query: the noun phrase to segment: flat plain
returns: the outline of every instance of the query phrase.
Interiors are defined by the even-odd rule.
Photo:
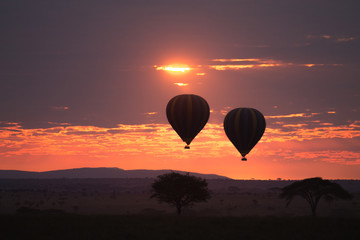
[[[348,201],[338,200],[332,202],[320,201],[317,218],[310,217],[310,208],[302,198],[296,198],[287,208],[284,200],[279,198],[280,189],[293,181],[231,180],[227,179],[207,180],[213,197],[207,202],[195,204],[191,207],[185,209],[181,217],[176,216],[174,207],[150,198],[151,194],[151,184],[155,180],[147,177],[137,179],[0,179],[0,219],[5,239],[93,239],[358,239],[360,233],[360,181],[350,180],[337,180],[343,187],[353,194],[354,198]]]

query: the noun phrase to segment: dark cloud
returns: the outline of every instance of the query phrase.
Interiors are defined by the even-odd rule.
[[[70,131],[65,133],[67,134],[65,135],[103,135],[107,133],[106,131]]]
[[[44,132],[47,133],[58,133],[62,131],[63,130],[65,129],[61,127],[57,127],[55,128],[45,129]]]
[[[115,134],[120,134],[128,132],[127,130],[119,129],[111,129],[106,131],[108,132],[106,133]]]
[[[15,127],[19,126],[18,125],[18,123],[12,122],[0,122],[0,128]]]

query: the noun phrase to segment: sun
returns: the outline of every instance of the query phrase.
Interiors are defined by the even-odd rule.
[[[180,87],[184,87],[190,85],[187,83],[182,83],[178,82],[173,84],[176,85]]]
[[[153,66],[157,69],[155,70],[160,70],[168,72],[177,73],[184,73],[189,71],[192,69],[189,66],[185,65],[171,65],[161,66],[155,65]]]

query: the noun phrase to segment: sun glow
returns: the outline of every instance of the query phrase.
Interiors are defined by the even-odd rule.
[[[183,87],[188,85],[188,83],[173,83],[178,86]]]
[[[191,70],[191,68],[187,66],[174,66],[170,65],[166,66],[159,66],[155,65],[156,70],[161,70],[171,72],[179,72],[183,73]]]

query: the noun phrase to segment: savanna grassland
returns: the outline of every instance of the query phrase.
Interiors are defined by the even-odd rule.
[[[291,183],[291,181],[221,180],[208,180],[209,188],[212,193],[212,197],[208,202],[196,204],[190,208],[185,208],[181,217],[175,216],[175,208],[166,204],[160,204],[154,199],[150,199],[152,179],[1,179],[0,184],[0,216],[3,239],[357,239],[360,235],[360,181],[337,181],[355,197],[350,201],[336,200],[330,203],[322,200],[319,205],[317,218],[310,217],[310,208],[303,199],[297,198],[286,208],[284,200],[279,198],[280,188]]]
[[[324,218],[300,217],[247,217],[183,216],[179,217],[173,216],[117,215],[80,215],[68,214],[66,215],[20,215],[0,216],[2,231],[2,239],[37,239],[70,239],[97,239],[167,239],[230,239],[275,239],[279,240],[300,239],[328,239],[350,239],[357,240],[360,234],[360,218],[338,218],[328,217]]]

